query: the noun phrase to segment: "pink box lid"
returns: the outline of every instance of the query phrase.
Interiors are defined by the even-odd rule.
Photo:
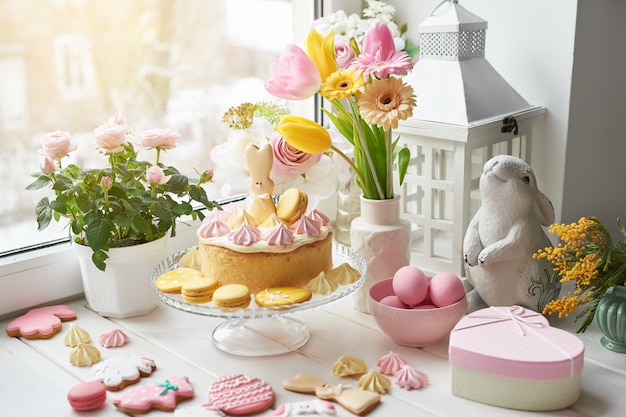
[[[453,365],[490,374],[516,378],[535,380],[550,380],[572,377],[582,370],[584,359],[584,343],[576,336],[566,331],[550,326],[546,318],[539,313],[517,306],[510,307],[491,307],[474,312],[462,318],[451,332],[449,347],[449,360]]]

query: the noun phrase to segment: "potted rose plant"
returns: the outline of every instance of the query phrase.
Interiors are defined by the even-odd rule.
[[[398,141],[392,139],[392,129],[397,128],[399,121],[409,118],[416,104],[413,88],[402,81],[401,77],[408,74],[414,65],[408,53],[397,49],[389,23],[373,18],[362,40],[354,38],[339,43],[332,29],[323,34],[315,26],[308,34],[303,49],[295,45],[288,45],[283,55],[272,64],[266,88],[272,95],[289,100],[306,99],[317,93],[332,104],[332,110],[324,109],[324,114],[353,147],[353,161],[332,143],[330,133],[318,123],[302,117],[291,115],[282,117],[276,129],[290,145],[304,152],[315,154],[331,150],[342,157],[352,168],[361,191],[361,216],[354,219],[351,225],[350,236],[351,246],[360,252],[368,263],[368,278],[363,288],[354,296],[358,310],[367,311],[367,291],[373,282],[391,276],[399,268],[410,262],[410,223],[400,218],[400,198],[394,193],[393,166],[397,164],[398,179],[401,185],[410,160],[410,149],[396,146]]]
[[[105,315],[121,317],[130,314],[98,305],[102,301],[118,302],[126,294],[131,297],[131,313],[150,311],[156,305],[149,282],[150,270],[166,255],[165,236],[175,236],[177,223],[183,215],[193,219],[205,217],[201,210],[219,207],[217,203],[209,200],[202,184],[211,180],[212,170],[202,172],[197,180],[192,180],[171,166],[165,166],[160,160],[161,152],[175,148],[180,138],[178,133],[163,129],[152,129],[137,133],[137,144],[131,143],[124,116],[119,114],[94,130],[95,145],[108,163],[103,168],[86,168],[64,161],[76,147],[69,133],[58,131],[45,134],[41,139],[43,159],[41,171],[32,175],[37,179],[26,188],[32,190],[50,187],[55,198],[44,197],[35,205],[39,230],[45,229],[52,221],[67,221],[69,232],[80,259],[86,296],[93,309]],[[127,258],[130,250],[148,272],[133,272],[128,265],[119,265],[113,254]],[[156,155],[153,161],[139,159],[139,149],[154,150]],[[131,279],[137,277],[143,290],[139,292],[132,290]],[[146,293],[146,307],[142,309],[139,293]],[[97,276],[99,284],[93,284],[87,277]],[[146,247],[147,254],[140,253]]]

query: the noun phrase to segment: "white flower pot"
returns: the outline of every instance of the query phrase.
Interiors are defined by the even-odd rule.
[[[143,244],[121,248],[113,248],[108,251],[109,257],[106,261],[106,271],[99,270],[91,261],[92,251],[89,247],[77,244],[73,245],[79,256],[79,262],[86,299],[91,309],[103,316],[117,318],[126,318],[145,314],[151,311],[159,304],[151,286],[150,279],[153,268],[167,256],[167,237]]]
[[[400,197],[396,195],[393,199],[377,200],[366,199],[361,195],[361,215],[353,220],[350,227],[350,238],[351,246],[354,250],[358,251],[367,263],[366,277],[363,286],[353,294],[353,303],[355,308],[362,312],[369,313],[367,300],[370,287],[375,283],[384,279],[392,277],[399,268],[410,264],[410,237],[411,225],[409,221],[400,218]]]

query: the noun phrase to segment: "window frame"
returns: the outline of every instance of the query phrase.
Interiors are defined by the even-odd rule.
[[[68,238],[43,243],[39,245],[25,248],[17,248],[0,256],[0,289],[0,319],[18,314],[35,306],[60,302],[80,296],[83,292],[80,270],[77,257]],[[347,1],[325,0],[293,0],[294,39],[301,39],[304,35],[296,28],[308,28],[311,21],[322,13],[341,8]],[[191,221],[177,226],[177,236],[168,240],[168,251],[173,252],[197,244],[197,239],[195,231],[199,225],[198,221]],[[293,111],[311,117],[315,113],[314,102],[310,101]],[[353,5],[360,4],[360,0],[346,0]]]

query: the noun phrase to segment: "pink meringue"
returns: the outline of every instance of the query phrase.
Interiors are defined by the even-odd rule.
[[[428,379],[427,375],[420,371],[414,368],[409,365],[405,365],[395,373],[394,376],[396,379],[396,384],[401,388],[409,390],[414,389],[419,389],[424,387],[428,383]]]
[[[122,330],[118,329],[114,329],[100,335],[98,340],[100,345],[105,348],[109,348],[122,347],[128,343],[128,337]]]
[[[284,247],[288,245],[293,243],[294,239],[292,232],[282,223],[270,229],[269,229],[263,234],[262,238],[266,241],[269,246],[273,246]]]
[[[211,218],[207,218],[204,219],[197,232],[198,236],[201,238],[219,237],[230,233],[230,229],[227,224],[222,221],[216,217]]]
[[[389,353],[381,358],[376,362],[380,372],[386,375],[393,375],[400,370],[404,366],[408,365],[408,361],[402,356],[390,350]]]
[[[322,225],[320,226],[330,226],[332,223],[329,217],[320,211],[316,209],[313,209],[307,213],[305,216],[317,221]]]
[[[259,229],[255,227],[248,225],[244,223],[237,229],[229,233],[228,238],[234,243],[238,245],[247,246],[251,245],[257,242],[261,239],[261,233]]]
[[[316,237],[320,235],[321,227],[320,223],[317,221],[305,216],[301,216],[291,228],[296,234],[304,235],[309,236]]]

